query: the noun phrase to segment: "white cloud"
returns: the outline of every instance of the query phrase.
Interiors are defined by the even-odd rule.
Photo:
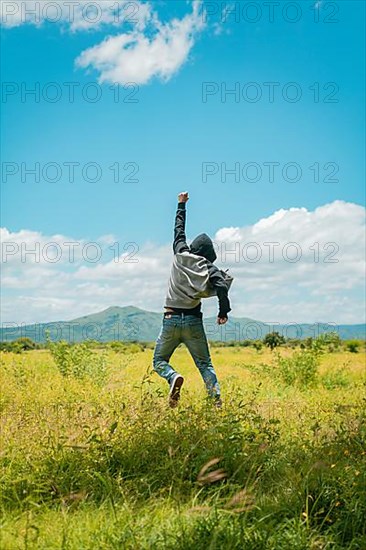
[[[221,11],[216,12],[215,7],[218,7],[218,2],[217,5],[212,5],[215,11],[210,15],[215,15],[219,14],[219,21],[212,24],[213,32],[215,36],[219,36],[222,34],[230,34],[230,29],[227,24],[230,17],[237,10],[237,6],[233,3],[221,3]]]
[[[107,36],[102,42],[83,51],[75,61],[77,67],[89,70],[96,70],[99,74],[99,81],[123,84],[130,82],[140,85],[148,83],[155,76],[167,82],[182,66],[187,60],[198,34],[205,26],[201,0],[192,0],[192,11],[181,19],[175,18],[167,22],[162,23],[150,2],[121,0],[99,0],[91,2],[87,0],[58,0],[51,2],[47,0],[16,0],[1,2],[0,20],[5,28],[16,27],[26,23],[40,26],[47,22],[58,25],[72,32],[98,30],[103,27],[111,31],[124,28],[124,32]]]
[[[304,208],[282,209],[250,226],[221,228],[213,238],[218,248],[218,265],[231,271],[235,278],[231,293],[233,314],[271,322],[314,322],[353,323],[364,322],[365,234],[365,209],[357,204],[336,201],[309,211]],[[145,243],[130,257],[131,250],[124,251],[122,245],[120,257],[114,258],[110,245],[114,236],[102,236],[97,242],[101,255],[98,261],[93,261],[93,246],[87,255],[88,242],[60,235],[48,236],[28,230],[12,233],[3,228],[1,235],[4,249],[8,253],[3,264],[3,281],[2,320],[10,322],[35,322],[70,319],[101,310],[112,305],[132,305],[154,311],[162,311],[172,256],[171,244],[156,246],[152,243]],[[56,241],[63,255],[57,263],[47,261],[47,244]],[[217,308],[216,299],[204,301],[205,314],[215,315]],[[291,243],[296,243],[302,255],[298,262],[285,261],[283,253],[287,250],[290,259],[294,256],[295,248]],[[38,262],[34,255],[28,254],[22,263],[22,242],[24,251],[39,250]],[[70,246],[66,242],[76,242],[74,262],[70,262]],[[250,261],[256,246],[262,257],[256,262]],[[269,245],[263,243],[280,243],[273,247],[273,262],[269,256]],[[247,243],[256,243],[255,247],[246,248]]]
[[[240,314],[266,320],[271,316],[281,321],[290,320],[313,322],[326,319],[333,322],[361,322],[364,318],[365,244],[365,209],[359,205],[338,201],[310,210],[303,208],[282,209],[251,226],[239,228],[224,228],[218,231],[214,239],[218,244],[218,257],[230,266],[235,277],[235,291],[240,299]],[[255,252],[262,256],[255,262],[251,262]],[[344,306],[339,308],[340,296],[344,301]],[[257,243],[246,248],[245,243]],[[273,250],[273,262],[269,251]],[[290,262],[298,256],[299,261]],[[236,254],[228,252],[234,249]]]
[[[199,12],[200,2],[194,0],[192,12],[181,19],[174,19],[167,23],[162,24],[155,14],[154,21],[154,29],[151,36],[139,30],[131,32],[108,37],[101,43],[82,52],[76,61],[77,66],[84,68],[95,68],[100,74],[99,79],[100,83],[109,82],[123,84],[130,82],[145,84],[154,77],[158,77],[166,81],[177,72],[187,59],[194,44],[196,35],[203,29],[204,25],[202,17]]]

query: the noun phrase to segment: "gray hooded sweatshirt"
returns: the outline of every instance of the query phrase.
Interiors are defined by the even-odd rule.
[[[169,308],[181,310],[196,309],[201,303],[201,299],[216,296],[219,300],[219,317],[227,317],[227,313],[231,310],[228,294],[233,278],[217,268],[213,263],[217,259],[211,239],[204,233],[196,237],[189,248],[186,242],[185,228],[186,214],[185,203],[178,203],[178,207],[175,222],[173,250],[174,256],[165,304]]]

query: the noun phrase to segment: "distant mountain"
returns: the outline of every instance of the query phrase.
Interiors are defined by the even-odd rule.
[[[132,306],[124,307],[114,306],[98,313],[88,315],[68,321],[64,321],[27,325],[4,324],[0,329],[0,341],[12,341],[20,337],[26,336],[39,343],[45,342],[48,333],[52,340],[65,340],[69,342],[78,342],[91,339],[103,342],[115,340],[128,341],[154,341],[157,337],[161,327],[162,313],[150,312]],[[287,337],[305,338],[332,331],[336,331],[342,339],[365,338],[366,330],[366,324],[352,325],[332,325],[325,323],[275,325],[258,321],[248,318],[240,318],[230,317],[226,325],[220,326],[216,325],[216,317],[203,319],[208,339],[218,341],[241,341],[245,339],[261,339],[269,332],[275,330]]]

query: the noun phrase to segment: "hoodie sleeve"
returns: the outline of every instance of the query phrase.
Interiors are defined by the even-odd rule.
[[[219,311],[218,316],[221,318],[226,318],[229,311],[231,311],[230,302],[228,296],[228,289],[226,285],[225,281],[220,271],[217,267],[210,263],[208,265],[209,279],[210,283],[215,289],[218,297],[219,303]]]
[[[186,203],[178,203],[178,205],[175,219],[174,236],[173,248],[174,254],[184,252],[182,251],[190,250],[186,242],[185,228],[186,218]]]

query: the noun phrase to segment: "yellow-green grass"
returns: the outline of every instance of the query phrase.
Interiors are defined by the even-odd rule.
[[[202,380],[185,348],[178,348],[171,363],[185,378],[180,405],[175,411],[167,407],[168,384],[151,371],[152,350],[135,353],[95,352],[106,354],[108,377],[103,385],[90,378],[78,379],[61,375],[49,351],[41,350],[19,354],[5,353],[2,357],[1,391],[2,429],[1,447],[2,467],[2,549],[184,548],[251,549],[366,548],[365,522],[365,361],[364,353],[339,352],[322,354],[316,380],[310,386],[286,385],[278,374],[276,352],[237,347],[212,348],[212,358],[221,384],[224,404],[223,410],[215,410],[206,398]],[[284,348],[279,353],[290,358],[294,351]],[[201,468],[212,459],[217,459],[202,473]]]

